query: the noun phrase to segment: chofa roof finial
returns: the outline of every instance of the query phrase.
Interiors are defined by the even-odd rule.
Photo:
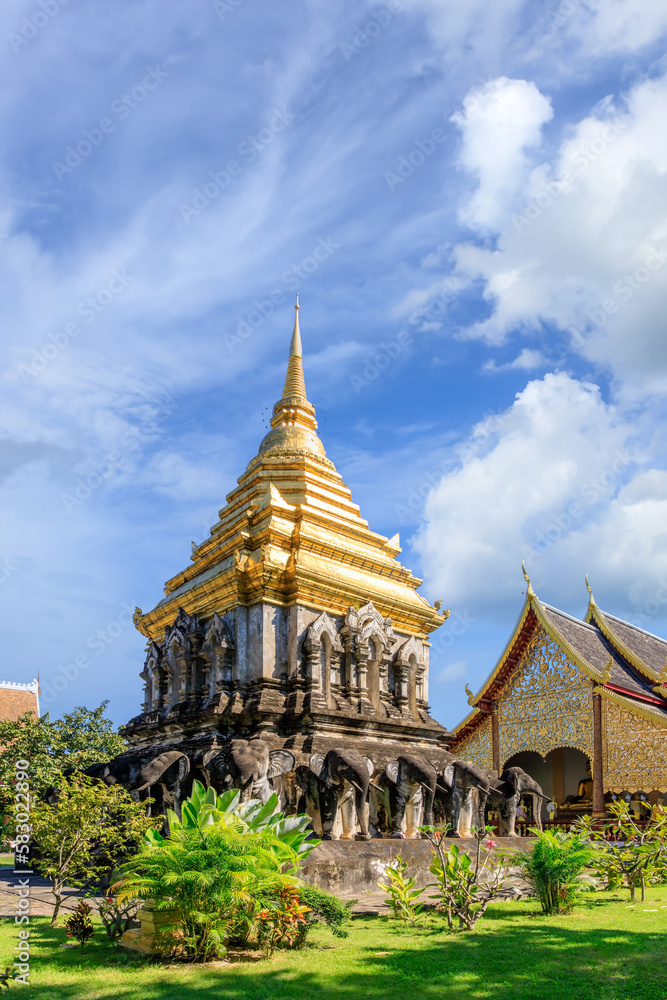
[[[537,597],[534,591],[529,577],[525,565],[526,560],[522,560],[522,569],[523,573],[527,586],[526,596],[529,601]]]

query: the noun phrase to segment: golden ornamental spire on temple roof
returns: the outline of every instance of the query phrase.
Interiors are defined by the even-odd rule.
[[[296,397],[307,399],[303,368],[301,335],[299,325],[299,299],[298,292],[295,308],[295,321],[290,346],[288,365],[282,398],[284,400]]]
[[[526,596],[529,601],[536,598],[536,595],[531,583],[529,576],[526,569],[525,564],[526,560],[522,560],[522,569],[525,580],[527,584]]]

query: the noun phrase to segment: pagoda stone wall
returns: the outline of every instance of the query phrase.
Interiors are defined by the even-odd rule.
[[[375,754],[388,759],[401,750],[443,746],[444,729],[428,715],[428,644],[419,638],[394,631],[390,618],[383,618],[370,601],[361,608],[350,607],[343,617],[297,605],[287,608],[265,603],[232,609],[205,622],[181,609],[161,642],[150,641],[143,670],[144,694],[143,712],[128,723],[124,733],[134,746],[165,750],[193,740],[210,748],[233,736],[247,737],[259,732],[275,747],[289,747],[305,754],[338,746],[350,746],[366,752],[372,743]]]

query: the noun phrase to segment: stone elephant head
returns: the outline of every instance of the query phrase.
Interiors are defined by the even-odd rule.
[[[150,789],[160,789],[163,807],[176,807],[180,799],[184,784],[190,772],[190,762],[187,756],[179,751],[173,750],[164,752],[143,764],[135,757],[124,754],[109,762],[94,764],[84,770],[85,774],[103,781],[108,785],[119,784],[140,798],[142,793],[150,793]]]
[[[533,815],[537,828],[542,830],[541,812],[542,800],[549,801],[549,797],[544,794],[539,784],[519,766],[513,766],[505,769],[498,779],[492,780],[489,799],[498,810],[501,820],[501,834],[507,836],[516,836],[516,810],[522,796],[531,796],[533,804]]]
[[[435,767],[419,756],[406,754],[386,762],[385,773],[387,779],[388,816],[391,837],[413,839],[420,837],[419,827],[423,825],[433,825],[433,806],[438,776]]]
[[[450,762],[446,764],[438,778],[438,789],[444,800],[446,818],[451,828],[451,837],[463,837],[470,836],[472,827],[482,828],[485,824],[485,809],[490,790],[490,775],[482,768],[468,761],[453,757]]]
[[[317,752],[309,758],[309,768],[316,780],[323,840],[346,839],[354,840],[357,836],[357,823],[360,831],[357,839],[370,840],[368,791],[374,765],[371,759],[352,750],[332,749],[325,755]]]
[[[270,781],[294,769],[295,759],[291,752],[280,749],[271,750],[268,743],[260,737],[249,739],[233,739],[221,749],[211,751],[204,757],[203,766],[211,786],[219,793],[232,788],[240,789],[242,802],[256,798],[265,803],[274,791]]]

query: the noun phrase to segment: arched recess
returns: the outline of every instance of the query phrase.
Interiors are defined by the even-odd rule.
[[[381,693],[386,686],[386,679],[382,670],[383,664],[383,646],[380,640],[376,636],[372,635],[368,637],[367,642],[369,653],[367,681],[369,698],[376,712],[380,711]]]
[[[522,750],[509,757],[502,766],[503,771],[506,767],[519,766],[538,782],[545,795],[549,796],[559,808],[569,796],[577,797],[582,782],[590,782],[590,774],[591,762],[587,754],[577,747],[555,747],[544,755],[536,751]],[[547,802],[542,803],[542,819],[548,819]],[[592,791],[586,787],[585,791],[592,795]]]
[[[329,635],[326,631],[322,631],[320,638],[321,643],[320,652],[320,670],[322,689],[327,705],[331,708],[331,673],[332,651],[332,643]]]

